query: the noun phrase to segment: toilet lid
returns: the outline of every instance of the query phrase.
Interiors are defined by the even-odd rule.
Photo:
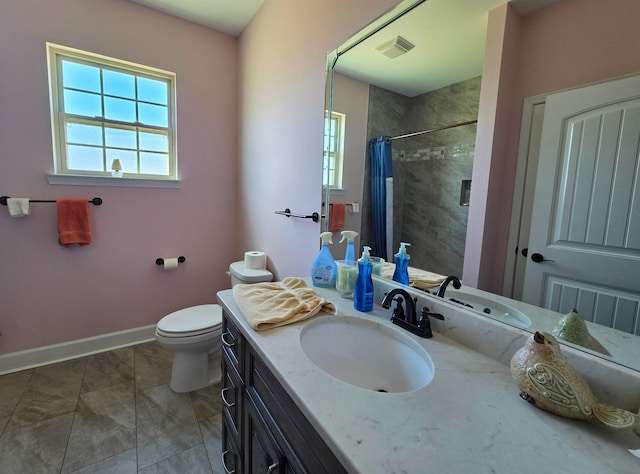
[[[207,304],[187,308],[176,311],[164,317],[158,322],[157,327],[160,331],[167,333],[187,333],[197,331],[206,331],[216,328],[222,324],[222,310],[220,306],[216,304]]]

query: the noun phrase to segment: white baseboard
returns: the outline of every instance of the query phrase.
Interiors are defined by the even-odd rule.
[[[0,375],[67,360],[124,347],[155,340],[155,332],[156,324],[127,330],[57,344],[0,355]]]

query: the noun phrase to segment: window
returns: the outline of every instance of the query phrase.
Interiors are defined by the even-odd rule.
[[[112,176],[112,167],[116,158],[121,165],[123,177],[131,178],[177,180],[175,109],[175,74],[86,52],[47,43],[55,168],[55,175]]]
[[[330,118],[327,111],[325,115],[324,151],[323,160],[323,185],[333,189],[342,189],[342,184],[344,145],[345,122],[346,115],[335,112],[331,112]]]

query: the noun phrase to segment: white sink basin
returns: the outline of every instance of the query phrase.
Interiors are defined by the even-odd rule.
[[[522,312],[512,307],[484,297],[463,291],[454,289],[447,289],[445,295],[445,299],[461,304],[474,311],[494,318],[524,329],[528,328],[531,324],[531,320]]]
[[[379,392],[408,392],[418,390],[426,386],[434,377],[434,365],[428,353],[417,343],[399,330],[376,322],[358,318],[341,316],[333,316],[317,319],[309,323],[303,328],[300,338],[302,349],[312,362],[325,372],[351,385]]]

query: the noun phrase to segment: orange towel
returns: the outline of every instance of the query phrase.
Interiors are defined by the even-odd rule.
[[[87,199],[61,199],[56,201],[57,206],[59,241],[60,245],[68,246],[72,244],[89,245],[92,241],[92,235],[90,227],[88,203]]]
[[[345,216],[345,211],[346,207],[344,203],[335,202],[330,204],[329,219],[329,231],[333,232],[338,231],[344,228]]]

